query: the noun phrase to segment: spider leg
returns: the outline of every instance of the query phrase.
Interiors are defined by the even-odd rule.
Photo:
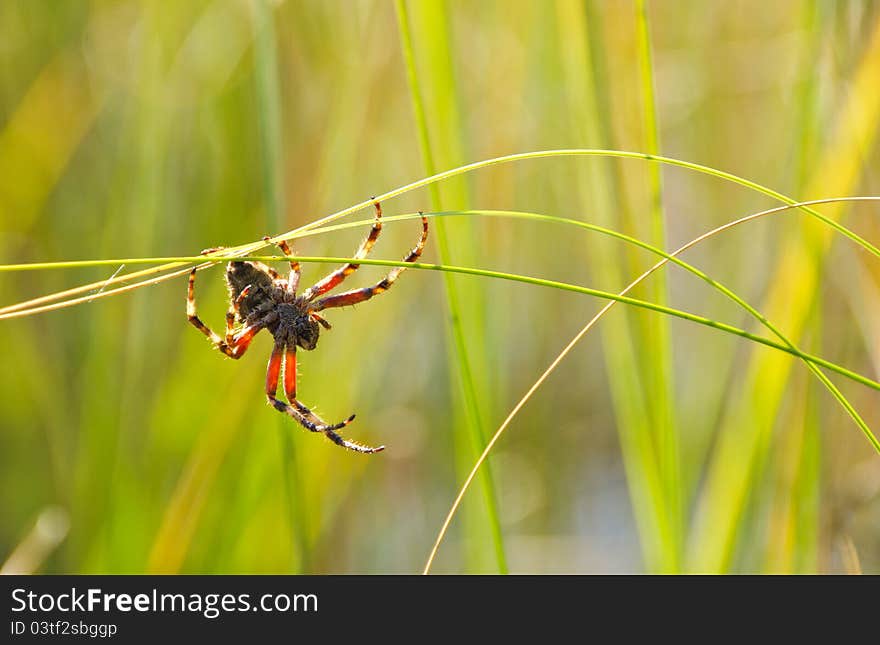
[[[290,273],[287,282],[287,287],[291,294],[295,294],[299,284],[301,272],[299,262],[292,259],[290,261]],[[291,257],[293,254],[288,244],[284,239],[276,243],[276,244],[285,256]],[[271,238],[268,236],[264,236],[263,240],[268,242]]]
[[[303,297],[310,301],[316,297],[336,287],[348,276],[357,270],[360,265],[356,263],[349,263],[337,269],[303,292]],[[354,257],[361,260],[368,255],[376,241],[382,229],[381,219],[382,215],[381,205],[378,201],[374,201],[376,213],[374,223],[367,238],[361,244]]]
[[[267,265],[258,262],[254,262],[255,265],[258,265],[258,267],[268,273],[273,280],[280,280],[282,279],[279,273],[273,268]]]
[[[190,323],[205,335],[219,351],[234,359],[240,358],[247,350],[254,336],[264,327],[260,324],[244,327],[238,334],[233,334],[230,324],[230,316],[227,312],[227,327],[225,340],[203,323],[197,316],[194,295],[194,285],[196,270],[195,267],[190,273],[187,298],[187,317]],[[237,303],[232,306],[237,309]]]
[[[353,305],[368,300],[374,296],[388,290],[400,274],[404,271],[406,267],[396,267],[382,280],[370,287],[352,290],[335,295],[323,298],[315,302],[310,309],[310,313],[329,308]],[[427,240],[428,230],[428,221],[422,214],[422,222],[423,228],[421,238],[417,244],[403,260],[408,263],[415,262],[420,256]]]
[[[284,386],[285,394],[288,400],[300,413],[311,421],[316,427],[327,426],[324,421],[296,399],[296,381],[297,377],[296,346],[287,346],[284,352]],[[352,420],[353,416],[344,423],[338,425],[343,426]]]
[[[232,302],[226,314],[226,343],[229,344],[233,341],[235,333],[234,328],[235,319],[239,316],[239,310],[241,303],[249,293],[252,285],[247,285],[241,292],[237,298]]]
[[[374,448],[344,439],[336,431],[347,425],[354,419],[354,414],[343,422],[332,425],[328,425],[304,405],[296,399],[296,347],[287,347],[286,352],[283,345],[276,342],[269,360],[267,369],[266,390],[267,400],[275,409],[292,417],[309,431],[322,433],[328,438],[339,446],[358,452],[370,454],[383,450],[384,446]],[[276,398],[281,368],[282,356],[284,360],[284,384],[285,392],[290,404],[285,403]]]
[[[310,312],[310,317],[315,320],[320,324],[327,330],[329,330],[332,328],[331,324],[327,321],[321,316],[314,312]]]

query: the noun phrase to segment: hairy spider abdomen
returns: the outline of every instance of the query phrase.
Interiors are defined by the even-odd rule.
[[[231,300],[235,301],[246,287],[250,287],[249,294],[240,302],[239,315],[241,320],[246,319],[251,312],[270,298],[273,288],[273,281],[270,275],[250,262],[236,262],[228,263],[226,274],[226,280]]]

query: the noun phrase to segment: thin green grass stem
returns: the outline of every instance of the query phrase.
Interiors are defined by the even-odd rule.
[[[559,149],[507,155],[465,165],[419,180],[377,196],[377,200],[384,201],[448,178],[490,166],[530,159],[550,158],[558,156],[600,156],[655,161],[692,170],[738,184],[774,198],[788,205],[797,207],[822,221],[875,256],[880,257],[880,250],[844,226],[810,208],[808,204],[826,203],[827,199],[807,202],[798,202],[773,190],[732,174],[702,165],[676,159],[633,152],[596,149]],[[186,274],[189,270],[184,263],[169,263],[161,266],[121,275],[0,308],[0,319],[11,317],[10,313],[32,308],[30,313],[49,310],[54,308],[36,306],[69,296],[92,291],[103,290],[87,298],[79,299],[64,304],[85,302],[114,295],[123,291],[172,279]],[[266,241],[259,241],[225,249],[222,255],[239,257],[247,255],[281,240],[290,240],[363,209],[372,206],[372,199],[354,205]],[[110,286],[158,274],[164,274],[121,289],[106,289]]]
[[[675,384],[672,354],[672,341],[667,317],[647,317],[642,329],[643,343],[651,360],[647,361],[649,389],[655,395],[649,398],[653,404],[656,427],[658,458],[673,529],[675,545],[682,550],[685,529],[684,492],[681,474],[681,446],[675,401]],[[646,152],[656,155],[660,152],[659,129],[656,105],[651,35],[646,0],[636,0],[636,25],[637,55],[641,88],[643,142]],[[650,242],[659,249],[667,249],[666,218],[663,203],[662,168],[659,163],[650,163],[647,169],[648,175]],[[667,304],[669,300],[668,276],[664,274],[650,284],[649,299],[660,304]]]
[[[451,349],[450,363],[456,366],[458,375],[453,374],[453,388],[458,388],[463,401],[464,419],[472,456],[479,455],[486,443],[480,408],[481,401],[491,409],[488,392],[478,387],[472,362],[475,358],[480,365],[485,365],[485,345],[482,341],[484,330],[481,300],[477,298],[465,298],[452,274],[444,273],[444,281],[449,313],[447,320],[448,345]],[[429,175],[436,172],[435,155],[428,129],[428,122],[417,65],[415,60],[412,31],[406,1],[397,0],[395,5],[402,49],[424,168]],[[449,65],[449,53],[446,49],[445,16],[442,6],[426,0],[418,8],[431,13],[430,28],[423,36],[434,39],[430,46],[434,51],[431,79],[445,86],[439,94],[451,102],[441,114],[449,132],[437,138],[447,147],[451,145],[457,119],[454,105],[455,85]],[[497,571],[507,573],[508,569],[492,471],[488,468],[482,473],[480,481],[485,507],[485,517],[489,526]],[[451,257],[449,237],[444,225],[439,223],[434,234],[441,263],[448,263]],[[443,198],[439,183],[431,183],[429,189],[434,210],[442,210]],[[447,160],[459,157],[451,148],[446,151]],[[458,201],[467,201],[466,196],[459,194]],[[475,517],[471,522],[475,524],[481,520]]]

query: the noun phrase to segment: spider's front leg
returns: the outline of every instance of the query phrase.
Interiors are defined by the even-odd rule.
[[[337,286],[347,277],[353,273],[361,266],[357,263],[349,263],[337,269],[303,292],[303,297],[310,301],[316,297],[331,290]],[[366,257],[370,252],[382,230],[382,210],[379,202],[374,200],[375,214],[374,223],[367,238],[363,242],[353,257],[360,259]]]
[[[372,286],[348,291],[335,295],[322,298],[316,301],[310,308],[309,312],[312,316],[317,312],[329,308],[353,305],[370,299],[375,296],[388,290],[406,267],[396,267],[382,280]],[[420,256],[426,243],[428,232],[428,219],[422,214],[422,234],[418,243],[402,261],[413,264]]]
[[[321,325],[327,330],[329,330],[332,328],[331,324],[318,314],[314,312],[310,312],[309,315],[310,317]]]
[[[298,288],[301,274],[300,264],[296,260],[290,259],[290,273],[287,282],[287,288],[290,293],[295,294]],[[276,244],[285,256],[289,258],[293,256],[293,254],[288,244],[284,239],[276,243]],[[264,236],[263,240],[268,242],[272,238],[268,236]]]
[[[233,345],[235,338],[235,331],[234,327],[236,318],[239,318],[239,312],[241,304],[251,291],[252,285],[247,285],[241,292],[236,299],[232,301],[226,315],[226,336],[225,341],[227,345]]]
[[[266,390],[267,400],[275,409],[292,417],[305,428],[313,432],[320,432],[339,446],[358,452],[369,454],[384,451],[384,446],[374,448],[344,439],[336,431],[346,426],[354,419],[354,415],[342,422],[332,425],[328,425],[304,405],[296,399],[296,352],[295,347],[285,349],[283,344],[276,342],[269,360],[267,369]],[[284,360],[284,386],[290,405],[276,398],[283,356]]]
[[[234,304],[232,309],[227,314],[227,320],[226,339],[222,338],[201,321],[197,315],[194,294],[194,282],[197,269],[193,268],[189,277],[187,297],[187,317],[190,323],[206,336],[218,350],[233,359],[241,358],[247,350],[253,338],[263,327],[261,324],[244,327],[237,335],[233,333],[230,313],[234,319],[234,313],[233,309],[237,309],[238,301]]]

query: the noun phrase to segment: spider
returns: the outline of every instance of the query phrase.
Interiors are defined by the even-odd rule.
[[[285,279],[269,266],[255,261],[232,261],[227,266],[225,277],[229,292],[230,306],[226,316],[226,334],[223,338],[204,324],[197,316],[194,296],[195,268],[190,273],[187,298],[187,319],[229,358],[238,359],[244,355],[255,335],[263,329],[268,329],[275,341],[268,364],[265,390],[268,403],[280,412],[292,417],[309,431],[322,433],[338,446],[362,453],[375,453],[384,450],[384,446],[371,447],[343,438],[337,431],[351,423],[355,415],[333,425],[325,422],[296,398],[296,347],[309,351],[315,349],[321,326],[328,330],[332,327],[318,312],[331,308],[357,304],[389,289],[405,267],[393,268],[386,277],[374,285],[319,298],[337,286],[360,267],[359,263],[349,263],[335,270],[297,296],[300,277],[300,264],[291,258],[289,278]],[[382,229],[380,202],[374,200],[375,219],[369,234],[359,247],[354,257],[361,260],[370,252]],[[414,263],[421,255],[428,235],[428,219],[421,212],[422,232],[417,244],[403,260]],[[276,398],[283,360],[284,390],[289,404]],[[291,250],[285,241],[276,243],[285,256],[292,258]],[[235,323],[242,325],[236,332]]]

